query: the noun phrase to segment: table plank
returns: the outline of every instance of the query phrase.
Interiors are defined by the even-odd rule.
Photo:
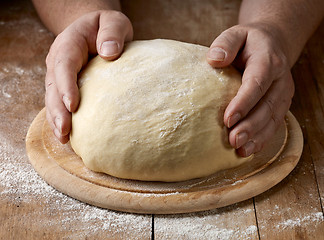
[[[324,208],[324,114],[323,116],[324,108],[324,37],[324,20],[320,27],[315,33],[308,43],[306,49],[307,57],[309,61],[309,67],[313,75],[314,87],[316,91],[315,96],[305,99],[303,107],[305,118],[309,120],[305,122],[308,134],[313,162],[321,201],[322,209]],[[307,82],[297,82],[306,88],[308,88]],[[318,100],[314,97],[318,96]],[[313,107],[309,108],[310,104]],[[308,99],[311,101],[306,101]],[[300,69],[298,68],[296,71]]]
[[[255,201],[258,225],[260,234],[260,239],[319,239],[320,236],[324,236],[323,227],[322,213],[319,201],[316,183],[313,173],[313,168],[310,157],[308,146],[306,146],[299,164],[293,172],[284,180],[279,184],[265,193],[255,197]]]
[[[151,239],[152,217],[148,215],[139,215],[116,212],[93,207],[65,196],[49,186],[38,176],[29,163],[25,153],[24,140],[29,124],[44,105],[43,98],[44,94],[43,81],[45,74],[45,56],[54,37],[41,24],[34,9],[29,1],[16,0],[0,2],[0,174],[0,239]],[[290,176],[277,186],[256,198],[223,208],[204,212],[189,214],[154,216],[155,239],[259,239],[258,232],[261,239],[320,239],[324,236],[323,215],[324,178],[323,169],[323,133],[324,129],[323,118],[324,94],[323,41],[324,23],[307,45],[305,53],[293,70],[296,83],[296,95],[292,109],[303,128],[305,139],[305,149],[300,163]],[[240,1],[236,0],[195,1],[159,0],[122,0],[123,9],[133,22],[136,39],[168,38],[196,43],[208,46],[220,32],[236,23]]]
[[[318,134],[320,134],[320,127],[316,127],[323,122],[323,112],[318,98],[318,94],[316,89],[312,71],[309,67],[309,63],[312,61],[307,54],[303,54],[296,65],[293,69],[293,74],[296,84],[296,92],[292,106],[292,111],[297,118],[302,127],[305,140],[304,151],[301,159],[295,170],[284,181],[265,193],[256,197],[256,208],[259,230],[261,239],[321,239],[324,235],[324,227],[323,214],[318,189],[318,178],[315,177],[314,161],[314,157],[321,158],[321,153],[323,157],[323,148],[319,150],[314,141],[318,140]],[[270,223],[276,231],[269,228]],[[313,153],[315,150],[315,157]]]
[[[226,207],[209,211],[188,214],[168,215],[155,215],[154,220],[154,233],[155,239],[179,239],[183,240],[200,239],[219,239],[223,240],[234,239],[259,239],[255,216],[255,213],[252,199]]]
[[[152,219],[151,215],[137,215],[111,211],[102,209],[85,204],[64,195],[47,185],[37,174],[29,163],[25,150],[25,137],[29,126],[35,116],[44,106],[44,95],[45,57],[54,38],[52,34],[48,32],[40,22],[34,9],[29,1],[1,1],[0,7],[0,124],[0,239],[151,239]]]
[[[136,40],[161,38],[166,39],[170,39],[210,46],[213,41],[221,32],[237,23],[239,7],[241,2],[240,0],[216,0],[212,1],[208,0],[199,0],[201,1],[191,0],[182,1],[174,0],[139,0],[135,1],[131,0],[122,0],[121,2],[123,11],[130,19],[133,25],[134,31],[134,39]]]

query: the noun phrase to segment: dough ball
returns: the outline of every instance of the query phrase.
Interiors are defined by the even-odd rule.
[[[151,40],[149,41],[134,41],[127,44],[121,57],[115,61],[106,61],[97,56],[87,66],[80,75],[79,82],[81,100],[77,112],[72,115],[72,130],[70,138],[71,145],[74,150],[82,159],[87,167],[96,172],[103,172],[113,176],[121,178],[151,181],[179,181],[202,177],[212,174],[220,170],[230,168],[243,163],[244,159],[238,157],[233,149],[228,146],[223,119],[224,110],[230,101],[235,95],[241,83],[241,76],[234,68],[214,69],[206,61],[207,47],[170,40]]]

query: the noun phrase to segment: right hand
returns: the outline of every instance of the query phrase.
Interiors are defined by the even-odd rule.
[[[97,11],[86,14],[75,21],[57,36],[51,47],[46,59],[47,70],[45,83],[46,91],[45,101],[46,107],[46,117],[55,135],[61,143],[67,143],[69,140],[69,134],[71,130],[71,126],[72,112],[76,112],[79,102],[79,91],[77,83],[77,76],[82,67],[87,63],[89,55],[99,54],[103,58],[107,60],[114,60],[120,56],[124,46],[124,42],[131,41],[133,37],[133,29],[131,23],[127,17],[120,12],[111,10]]]

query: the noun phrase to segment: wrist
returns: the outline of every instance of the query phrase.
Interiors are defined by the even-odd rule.
[[[91,1],[91,5],[88,1],[76,0],[61,1],[43,0],[33,0],[34,5],[41,19],[48,29],[57,35],[63,31],[67,27],[81,17],[89,13],[98,11],[107,10],[121,11],[119,0],[95,0]]]

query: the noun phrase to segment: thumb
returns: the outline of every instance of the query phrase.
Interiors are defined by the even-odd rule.
[[[229,65],[233,62],[237,55],[240,49],[244,46],[247,36],[247,31],[238,26],[233,26],[235,27],[230,28],[223,32],[213,41],[207,54],[207,60],[210,65],[214,67],[224,67]]]
[[[96,45],[98,54],[103,58],[107,60],[113,60],[119,57],[122,52],[124,45],[124,41],[131,41],[133,37],[133,30],[132,25],[130,21],[123,13],[116,11],[108,11],[106,12],[102,12],[99,19],[99,28],[97,36],[97,40]]]

